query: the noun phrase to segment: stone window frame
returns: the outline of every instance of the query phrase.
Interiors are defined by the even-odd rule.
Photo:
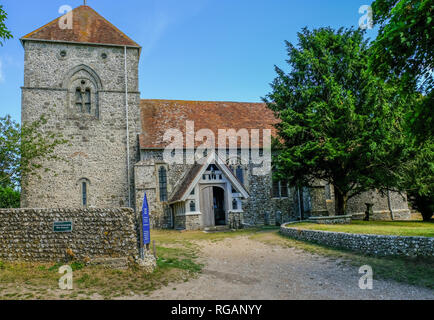
[[[159,164],[161,165],[157,165],[157,170],[158,190],[158,198],[160,202],[167,202],[168,200],[168,169],[167,165],[163,165]],[[165,176],[164,175],[165,180],[163,183],[162,179],[161,172],[164,172],[161,170],[164,170]]]
[[[79,188],[80,196],[80,205],[85,208],[89,207],[89,202],[90,186],[91,184],[89,179],[87,178],[82,178],[77,181],[77,183]],[[84,187],[85,185],[85,189]]]
[[[68,102],[69,108],[74,110],[78,113],[77,107],[76,100],[77,89],[80,88],[82,92],[89,88],[90,92],[90,96],[91,110],[94,111],[89,114],[84,110],[81,111],[80,114],[88,114],[96,119],[96,120],[100,118],[99,101],[99,92],[103,90],[103,87],[101,79],[95,71],[87,65],[82,64],[76,66],[69,70],[63,80],[61,87],[68,91]],[[82,80],[80,82],[84,81],[88,82],[92,85],[83,86],[72,85],[78,80]],[[78,75],[84,71],[85,76]],[[82,101],[83,106],[86,104]],[[70,105],[72,102],[74,105]],[[92,106],[93,102],[95,104]],[[91,88],[94,87],[94,90]],[[83,100],[83,94],[82,97]]]

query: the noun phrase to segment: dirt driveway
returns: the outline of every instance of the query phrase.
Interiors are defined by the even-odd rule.
[[[352,267],[330,258],[312,254],[306,251],[267,244],[250,239],[246,236],[234,237],[215,242],[207,241],[196,242],[201,248],[201,259],[205,266],[201,275],[197,278],[184,283],[172,284],[154,292],[149,296],[144,297],[136,296],[132,299],[186,299],[190,300],[205,299],[217,300],[238,299],[252,300],[259,299],[358,299],[434,299],[434,291],[426,288],[416,287],[391,281],[374,280],[372,290],[361,290],[358,285],[360,275],[357,267]]]

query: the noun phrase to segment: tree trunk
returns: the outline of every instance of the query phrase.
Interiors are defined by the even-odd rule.
[[[347,194],[344,194],[335,188],[335,214],[338,215],[345,215],[346,213],[348,197]]]

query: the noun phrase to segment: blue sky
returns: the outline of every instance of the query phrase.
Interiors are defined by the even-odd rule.
[[[125,0],[88,0],[88,4],[143,47],[140,66],[140,89],[142,98],[197,100],[215,100],[257,102],[270,90],[269,84],[275,76],[274,65],[285,67],[286,54],[284,40],[296,43],[297,33],[303,27],[314,28],[328,26],[335,28],[357,26],[361,14],[357,11],[361,5],[370,4],[370,0]],[[21,94],[24,54],[19,38],[58,17],[59,8],[63,5],[74,7],[84,4],[82,0],[0,0],[9,16],[6,24],[13,34],[15,39],[9,40],[0,49],[0,117],[10,113],[14,119],[20,120]],[[368,31],[368,37],[375,37],[375,31]]]

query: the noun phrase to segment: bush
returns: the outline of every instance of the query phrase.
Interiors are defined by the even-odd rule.
[[[0,208],[19,208],[20,206],[20,192],[13,189],[9,187],[0,188]]]

